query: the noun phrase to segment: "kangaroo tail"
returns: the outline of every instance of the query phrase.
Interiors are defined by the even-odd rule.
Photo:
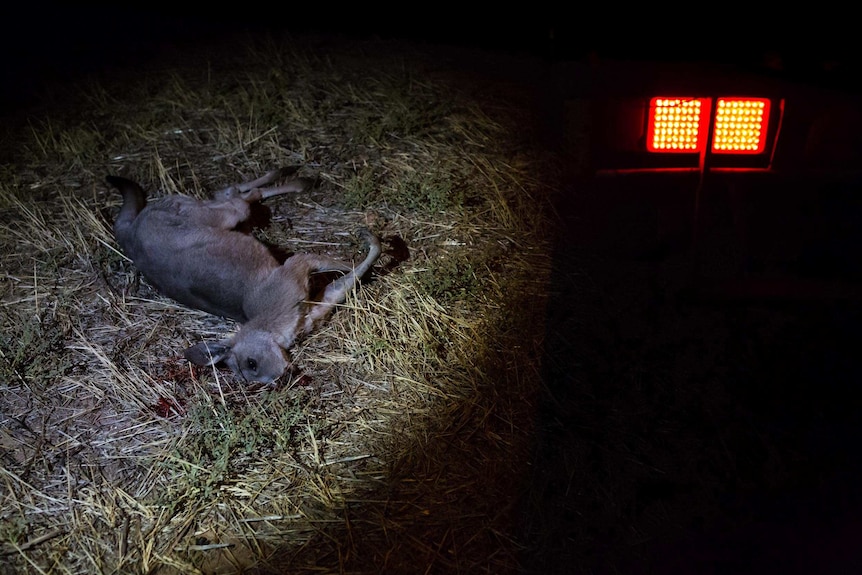
[[[115,236],[122,236],[146,204],[145,194],[142,188],[136,183],[125,178],[110,175],[105,178],[108,183],[118,189],[123,198],[123,203],[114,225]]]

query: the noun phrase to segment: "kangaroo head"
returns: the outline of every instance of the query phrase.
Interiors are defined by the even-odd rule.
[[[232,339],[218,342],[203,342],[185,350],[185,358],[198,365],[213,365],[222,361],[236,374],[249,382],[271,383],[281,376],[290,364],[287,359],[285,350],[277,343],[275,335],[266,331],[250,329],[251,330],[240,330]]]

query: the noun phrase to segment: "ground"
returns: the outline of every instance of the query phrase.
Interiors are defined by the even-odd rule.
[[[0,534],[8,572],[287,573],[837,573],[858,572],[859,492],[857,365],[859,302],[851,299],[727,300],[691,296],[700,279],[751,271],[733,238],[694,251],[682,240],[651,250],[650,203],[618,202],[603,182],[571,172],[553,63],[536,57],[338,38],[243,44],[239,75],[157,59],[141,83],[124,83],[128,68],[83,83],[84,111],[65,118],[66,94],[49,93],[42,109],[8,118],[17,135],[3,190],[3,370]],[[287,159],[320,176],[319,186],[292,202],[272,205],[271,226],[255,233],[283,250],[316,249],[348,258],[356,253],[348,229],[366,224],[388,239],[389,255],[345,311],[294,352],[301,372],[275,389],[245,388],[223,372],[188,370],[177,351],[191,341],[233,329],[229,323],[173,305],[157,295],[113,247],[107,223],[117,202],[100,180],[106,170],[134,173],[160,192],[202,193]],[[181,61],[201,54],[167,49]]]
[[[853,390],[860,374],[856,364],[858,305],[732,304],[705,306],[677,300],[673,291],[679,272],[659,263],[619,259],[597,260],[594,253],[566,246],[555,259],[555,311],[548,319],[544,374],[547,391],[539,416],[543,432],[537,445],[534,480],[528,501],[528,530],[536,547],[528,553],[532,572],[567,573],[570,565],[581,565],[575,572],[616,573],[838,573],[858,571],[861,559],[854,542],[859,532],[859,429],[855,422],[859,407]]]

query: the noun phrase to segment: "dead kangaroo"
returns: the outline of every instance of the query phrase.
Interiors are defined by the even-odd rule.
[[[185,305],[235,320],[241,324],[240,330],[231,339],[195,345],[185,351],[185,358],[198,365],[211,365],[223,361],[236,373],[248,381],[271,383],[283,374],[289,365],[287,351],[297,339],[309,333],[338,304],[344,301],[347,293],[371,267],[381,253],[380,240],[368,230],[361,230],[370,252],[357,267],[315,254],[295,254],[280,265],[265,245],[234,228],[249,217],[251,204],[276,195],[303,190],[310,184],[309,180],[296,178],[279,187],[263,188],[280,177],[276,170],[256,180],[217,191],[212,200],[203,201],[183,195],[172,195],[147,203],[142,188],[136,183],[121,177],[108,176],[107,181],[122,193],[123,203],[114,226],[115,237],[124,252],[152,285],[162,293]],[[309,301],[310,274],[331,271],[346,272],[343,276],[327,285],[318,301]]]

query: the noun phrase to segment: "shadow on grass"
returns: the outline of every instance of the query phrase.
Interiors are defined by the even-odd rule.
[[[519,500],[524,488],[532,435],[538,367],[530,364],[539,344],[531,335],[541,336],[526,314],[520,313],[498,325],[496,346],[476,354],[475,377],[459,397],[443,398],[429,416],[417,418],[393,452],[399,454],[389,467],[375,477],[362,479],[370,487],[340,509],[340,520],[328,515],[308,542],[299,549],[291,545],[275,551],[267,566],[253,572],[261,574],[326,572],[359,573],[517,573],[521,546],[517,533],[520,520]],[[506,303],[513,306],[523,306],[530,293],[516,290]]]
[[[862,374],[857,355],[862,308],[856,303],[818,302],[777,306],[766,303],[729,306],[692,305],[675,298],[687,268],[607,253],[588,233],[574,242],[570,236],[559,242],[554,258],[543,370],[546,391],[540,403],[537,447],[533,457],[532,480],[523,506],[526,549],[521,556],[524,573],[848,573],[862,570],[862,553],[859,549],[862,461],[857,447],[862,436],[857,415],[862,407],[855,390]],[[566,229],[575,229],[591,218],[582,206],[561,206],[561,212],[581,216]]]

